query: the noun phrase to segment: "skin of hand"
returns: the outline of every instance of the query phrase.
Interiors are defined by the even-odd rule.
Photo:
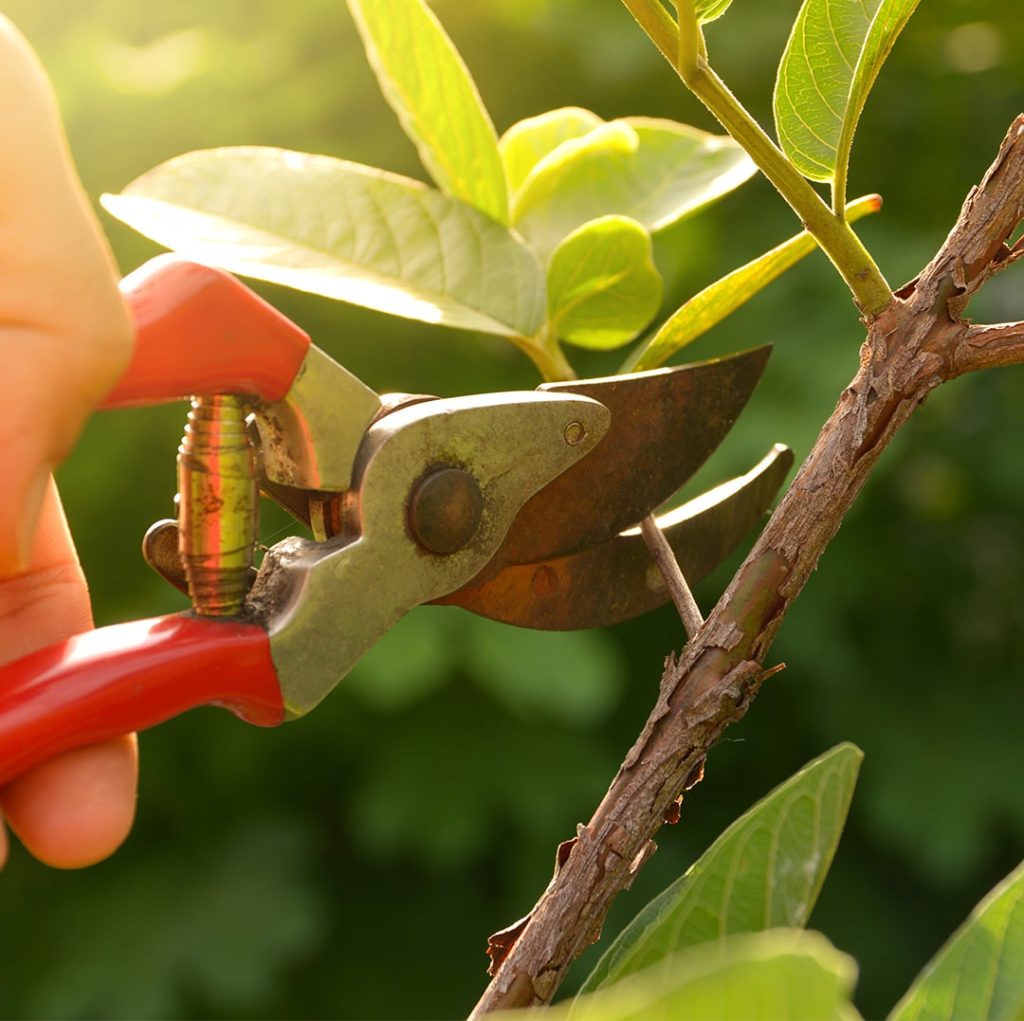
[[[86,418],[124,370],[131,352],[132,332],[109,251],[73,167],[52,91],[37,59],[17,30],[0,15],[0,178],[0,477],[0,664],[93,626],[87,589],[51,474],[70,450]],[[0,789],[0,810],[12,830],[38,859],[61,868],[85,866],[110,855],[126,837],[134,816],[137,764],[134,736],[58,756]],[[0,821],[0,867],[7,858],[7,836]]]

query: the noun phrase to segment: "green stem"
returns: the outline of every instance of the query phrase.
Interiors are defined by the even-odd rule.
[[[659,367],[683,347],[703,335],[816,248],[814,238],[805,231],[719,279],[689,299],[667,319],[650,339],[633,350],[622,365],[620,372],[643,371]],[[881,196],[873,195],[854,200],[845,211],[851,222],[881,209]]]
[[[545,329],[533,337],[515,336],[509,338],[530,358],[546,382],[563,382],[578,379],[577,374],[566,358],[557,339]]]
[[[677,0],[676,5],[678,24],[678,35],[677,54],[675,65],[677,72],[684,81],[697,70],[698,60],[707,58],[706,44],[693,3],[686,0]]]
[[[677,26],[659,0],[623,0],[624,4],[644,31],[674,68],[677,67],[679,44],[679,38]]]
[[[844,160],[839,160],[836,167],[832,182],[832,211],[836,218],[842,221],[846,220],[846,203],[845,198],[847,189],[848,163]]]
[[[692,0],[677,0],[680,10],[687,9],[682,21],[687,27],[684,34],[690,48],[688,56],[680,53],[680,32],[659,0],[623,0],[624,4],[690,89],[745,151],[801,219],[805,228],[828,256],[850,288],[858,305],[865,314],[873,315],[882,311],[892,299],[892,291],[871,256],[843,217],[835,214],[713,71],[695,45],[689,19],[696,20]]]
[[[725,85],[704,61],[698,61],[698,67],[687,84],[736,141],[743,146],[755,163],[800,217],[805,227],[833,263],[853,293],[857,304],[866,315],[879,314],[892,300],[892,291],[873,259],[845,219],[834,214],[813,188],[735,98]]]

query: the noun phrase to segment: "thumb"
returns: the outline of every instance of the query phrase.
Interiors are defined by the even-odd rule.
[[[0,790],[0,811],[31,853],[45,863],[66,869],[90,864],[112,854],[127,836],[134,816],[137,753],[135,739],[131,736],[63,754],[33,769]],[[92,624],[87,591],[54,485],[46,485],[41,517],[32,546],[29,571],[0,581],[0,665],[36,648],[89,629]],[[6,836],[0,820],[0,869],[5,855]]]

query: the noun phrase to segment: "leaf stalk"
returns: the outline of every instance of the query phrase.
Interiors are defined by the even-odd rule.
[[[517,336],[508,337],[522,352],[528,356],[540,373],[545,382],[564,382],[578,379],[577,374],[566,358],[557,338],[546,326],[540,333],[533,337]]]
[[[659,0],[621,0],[680,76],[684,83],[746,152],[800,218],[805,228],[828,256],[852,292],[857,305],[866,316],[877,316],[893,299],[892,291],[877,265],[842,214],[835,214],[711,68],[706,57],[697,50],[692,31],[696,16],[692,0],[679,0],[680,24],[676,25]],[[684,60],[682,54],[684,35],[687,41],[688,54]]]
[[[720,278],[690,298],[666,320],[653,336],[633,349],[622,365],[620,372],[643,371],[659,367],[683,347],[697,339],[720,322],[816,248],[815,239],[805,230],[771,250]],[[881,208],[881,196],[870,195],[854,200],[844,211],[851,223]]]
[[[676,6],[678,26],[678,40],[675,65],[677,72],[684,81],[696,71],[699,61],[708,59],[706,45],[694,4],[691,0],[676,0]]]

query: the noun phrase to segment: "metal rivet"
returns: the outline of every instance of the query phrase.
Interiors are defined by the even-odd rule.
[[[585,426],[580,421],[572,421],[566,427],[564,433],[564,438],[566,443],[571,446],[576,446],[586,438],[587,432]]]
[[[477,481],[468,473],[460,469],[445,467],[431,472],[416,485],[410,498],[409,511],[410,526],[414,537],[421,546],[431,552],[439,554],[450,554],[462,549],[471,541],[479,528],[483,509],[483,498]]]
[[[536,569],[531,580],[531,586],[535,595],[542,598],[551,596],[558,590],[558,581],[556,573],[550,566],[542,565]]]

